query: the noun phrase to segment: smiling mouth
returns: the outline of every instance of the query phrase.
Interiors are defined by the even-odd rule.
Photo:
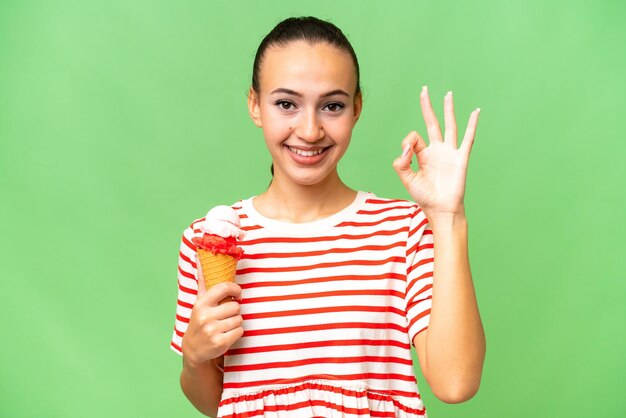
[[[304,149],[291,146],[285,144],[284,147],[287,151],[292,160],[297,164],[301,166],[315,166],[323,161],[329,153],[328,151],[334,146],[330,146],[321,148],[317,147],[312,149]]]
[[[288,149],[295,154],[306,157],[311,157],[322,154],[324,152],[328,149],[331,147],[327,147],[314,150],[303,150],[298,148],[290,147],[292,146],[287,146]]]

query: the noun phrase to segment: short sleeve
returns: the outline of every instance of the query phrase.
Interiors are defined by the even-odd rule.
[[[196,247],[193,243],[194,231],[192,225],[183,232],[178,259],[178,294],[174,330],[170,344],[171,349],[182,356],[182,340],[188,326],[192,308],[197,298],[197,292],[198,286],[196,264]]]
[[[434,243],[432,231],[427,218],[421,209],[416,205],[411,219],[406,248],[407,285],[405,295],[409,337],[412,343],[415,336],[428,328],[432,303],[432,295],[434,264]]]

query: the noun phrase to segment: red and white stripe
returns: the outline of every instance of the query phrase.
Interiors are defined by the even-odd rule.
[[[413,337],[428,327],[431,303],[434,262],[433,236],[426,217],[417,204],[408,201],[377,198],[371,193],[360,192],[350,207],[324,220],[301,224],[288,224],[265,218],[254,209],[251,198],[232,205],[239,215],[247,237],[239,243],[246,253],[238,265],[236,281],[242,288],[241,310],[244,320],[244,334],[225,355],[224,389],[219,414],[224,417],[308,417],[317,416],[366,417],[425,417],[425,412],[414,375],[410,348]],[[175,328],[170,347],[180,354],[183,339],[197,292],[194,236],[200,235],[197,219],[184,232],[180,248],[178,271],[178,299]]]

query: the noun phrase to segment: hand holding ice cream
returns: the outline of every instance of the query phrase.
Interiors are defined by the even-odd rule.
[[[240,314],[238,302],[226,303],[241,298],[241,288],[235,284],[237,262],[243,256],[243,250],[237,246],[237,240],[243,238],[246,233],[241,229],[238,214],[229,206],[217,206],[208,212],[204,221],[199,224],[202,235],[191,239],[197,248],[198,298],[194,305],[182,347],[183,354],[189,363],[197,362],[201,363],[211,360],[223,373],[224,354],[231,345],[243,335],[243,319]],[[214,289],[208,291],[212,286],[224,282],[232,282]],[[200,285],[204,281],[206,292]]]

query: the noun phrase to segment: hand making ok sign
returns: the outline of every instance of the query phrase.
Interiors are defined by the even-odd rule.
[[[476,109],[471,113],[466,131],[461,145],[457,149],[457,127],[454,113],[452,92],[448,92],[444,99],[445,136],[442,137],[441,130],[430,101],[427,87],[424,85],[420,94],[420,102],[428,134],[429,146],[416,131],[411,131],[402,142],[403,154],[394,161],[393,166],[410,195],[429,218],[442,214],[464,214],[464,197],[468,162],[470,153],[474,140],[480,109]],[[412,155],[416,155],[419,171],[415,172],[411,167]]]

